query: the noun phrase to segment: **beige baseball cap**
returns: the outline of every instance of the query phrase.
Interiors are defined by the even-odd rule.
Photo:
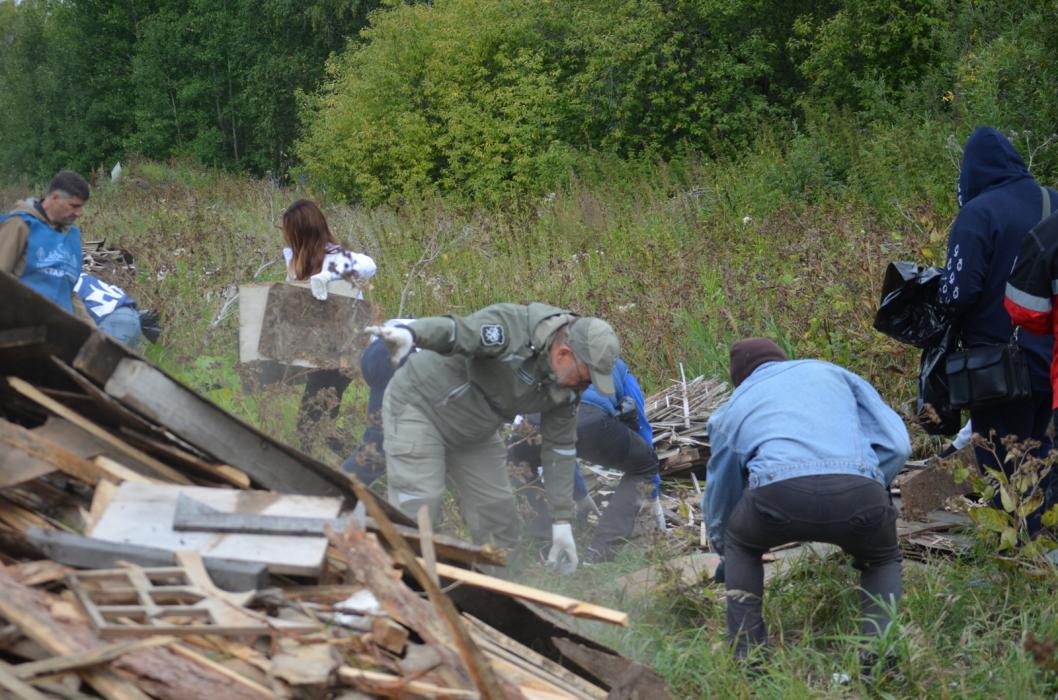
[[[589,367],[593,386],[603,395],[614,396],[615,390],[612,374],[615,363],[620,351],[618,338],[608,322],[593,317],[579,317],[570,325],[567,335],[567,340],[577,359]]]

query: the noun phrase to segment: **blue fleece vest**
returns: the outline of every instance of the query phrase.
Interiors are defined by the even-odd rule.
[[[59,232],[40,219],[26,212],[17,211],[0,217],[1,224],[13,216],[19,216],[28,224],[29,232],[25,254],[25,267],[19,279],[22,283],[54,302],[68,312],[73,313],[71,297],[82,267],[82,254],[80,230],[72,225],[66,233]]]

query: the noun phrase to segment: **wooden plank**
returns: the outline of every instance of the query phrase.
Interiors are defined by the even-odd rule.
[[[0,330],[0,362],[8,363],[27,358],[44,357],[48,356],[47,335],[47,327],[38,325],[4,329]]]
[[[350,495],[347,478],[305,458],[299,459],[284,451],[279,445],[173,380],[143,361],[126,359],[120,362],[105,386],[106,392],[128,406],[166,427],[193,446],[243,471],[260,485],[284,493],[331,496]]]
[[[69,566],[83,568],[113,567],[122,561],[149,567],[158,567],[174,564],[176,553],[158,548],[116,543],[48,529],[30,528],[26,533],[26,538],[33,546],[52,559]],[[206,557],[202,560],[212,581],[226,590],[241,591],[265,588],[268,583],[267,571],[264,564]]]
[[[561,611],[572,616],[588,619],[592,619],[624,627],[628,627],[628,614],[623,612],[581,601],[561,595],[442,563],[437,563],[438,574],[443,578],[456,581],[479,588],[492,591],[531,602]]]
[[[13,667],[14,672],[21,680],[31,680],[35,678],[82,669],[107,663],[133,651],[173,644],[177,639],[171,636],[155,636],[144,640],[125,641],[113,643],[76,653],[37,661],[23,663]]]
[[[103,478],[103,474],[95,464],[55,444],[32,431],[0,418],[0,443],[10,450],[14,450],[45,463],[90,485],[95,485]]]
[[[425,504],[418,510],[417,517],[419,528],[420,553],[424,563],[426,572],[435,585],[439,585],[439,580],[436,567],[437,562],[433,544],[433,540],[432,523],[428,508]]]
[[[85,524],[84,533],[87,537],[91,535],[117,490],[117,484],[107,479],[103,479],[96,486],[89,511],[85,518]]]
[[[73,368],[83,373],[100,384],[105,383],[119,362],[129,357],[135,357],[129,349],[100,332],[96,332],[86,338],[74,356],[60,358],[71,363]]]
[[[429,698],[480,698],[478,691],[467,690],[445,687],[421,681],[412,680],[379,671],[360,669],[349,666],[341,666],[338,671],[338,675],[343,681],[363,690],[385,696],[401,697],[405,696]]]
[[[95,465],[99,468],[106,478],[116,484],[124,483],[126,481],[130,481],[140,483],[151,483],[158,484],[165,483],[157,479],[153,479],[143,475],[110,458],[101,455],[92,460]]]
[[[23,450],[9,446],[6,450],[0,453],[0,489],[13,486],[33,480],[56,470],[54,465],[46,461],[33,456]]]
[[[172,651],[198,665],[209,669],[225,677],[254,694],[270,700],[279,700],[279,696],[269,689],[250,679],[218,663],[182,644],[172,646]]]
[[[47,700],[47,696],[37,690],[19,678],[14,671],[14,667],[0,659],[0,689],[5,690],[13,694],[12,697],[19,698],[26,700]]]
[[[182,532],[207,532],[287,536],[322,536],[328,527],[342,532],[352,520],[352,515],[339,518],[317,518],[298,516],[273,516],[242,512],[223,512],[196,501],[185,494],[178,497],[173,518],[173,529]],[[445,535],[432,535],[427,542],[431,550],[439,552],[447,558],[468,563],[483,563],[497,565],[506,565],[506,553],[501,549],[490,545],[478,546]],[[420,531],[401,525],[393,525],[403,538],[419,553],[424,548]],[[365,529],[378,532],[378,527],[372,518],[365,518]]]
[[[122,426],[119,431],[122,437],[139,448],[164,458],[171,463],[177,463],[184,467],[193,471],[202,476],[243,489],[249,489],[251,485],[250,478],[244,473],[228,465],[210,463],[187,451]]]
[[[253,513],[220,511],[183,494],[178,494],[173,520],[173,529],[182,532],[213,532],[239,534],[268,535],[299,537],[323,537],[328,527],[338,530],[344,530],[352,520],[352,516],[336,518],[266,515]]]
[[[556,688],[568,696],[585,699],[602,700],[608,695],[605,690],[596,686],[553,661],[472,616],[464,614],[464,618],[471,623],[471,633],[494,662],[501,658],[532,677],[538,678],[552,688]]]
[[[153,547],[174,551],[194,549],[207,556],[233,560],[266,563],[271,572],[296,575],[319,576],[328,542],[324,537],[311,538],[263,535],[221,535],[203,532],[178,532],[173,527],[177,500],[181,493],[222,511],[279,515],[300,515],[314,513],[329,517],[337,516],[342,504],[340,499],[280,494],[268,492],[125,482],[119,486],[117,492],[93,530],[93,538]]]
[[[155,425],[142,416],[126,407],[105,392],[88,378],[56,357],[51,357],[52,363],[61,370],[64,374],[78,385],[85,395],[77,397],[82,402],[89,402],[93,409],[100,411],[113,423],[118,425],[118,431],[123,434],[128,430],[142,436],[153,435],[159,440],[163,440],[184,452],[195,452],[195,448],[181,440],[163,427]],[[71,400],[67,399],[62,402],[69,404]],[[204,457],[200,452],[198,458]]]
[[[653,670],[623,657],[594,649],[565,638],[556,638],[552,641],[564,656],[607,685],[610,691],[608,697],[619,698],[651,698],[651,700],[671,700],[671,694],[663,678]]]
[[[53,413],[63,418],[126,455],[150,468],[155,474],[175,483],[187,484],[191,483],[187,477],[114,436],[108,431],[69,408],[47,396],[28,383],[17,377],[9,377],[8,382],[14,390],[44,407]]]
[[[0,298],[4,299],[0,307],[0,329],[8,329],[46,325],[49,349],[52,353],[67,359],[73,357],[86,339],[96,331],[93,324],[70,314],[53,302],[21,283],[19,279],[8,273],[0,271]]]

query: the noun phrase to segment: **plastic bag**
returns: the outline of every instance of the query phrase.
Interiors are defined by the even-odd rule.
[[[888,265],[884,279],[880,304],[874,320],[875,329],[901,342],[921,348],[925,348],[940,337],[948,327],[951,319],[951,313],[937,302],[938,287],[945,274],[944,268],[933,266],[924,268],[914,262],[893,262]]]
[[[933,435],[954,435],[961,426],[961,411],[951,407],[945,359],[949,352],[955,348],[957,340],[955,330],[949,326],[945,332],[932,343],[923,349],[921,357],[916,404],[915,421],[926,433]]]

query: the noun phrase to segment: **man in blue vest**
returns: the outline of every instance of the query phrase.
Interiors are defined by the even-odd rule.
[[[43,199],[28,199],[10,212],[0,217],[0,269],[19,278],[21,282],[57,304],[68,312],[89,318],[83,304],[74,291],[82,266],[81,235],[74,222],[82,213],[90,192],[88,183],[76,172],[63,170],[53,178]]]

